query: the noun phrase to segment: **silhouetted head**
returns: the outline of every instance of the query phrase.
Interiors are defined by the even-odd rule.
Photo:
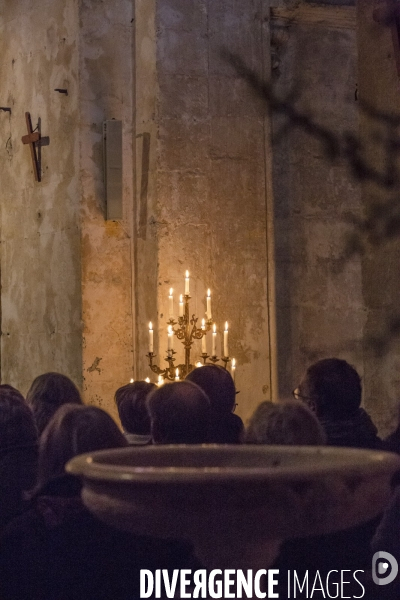
[[[309,367],[298,389],[297,397],[306,402],[319,418],[339,419],[345,419],[355,414],[360,406],[362,393],[361,380],[356,370],[344,360],[333,358],[318,361]]]
[[[326,443],[326,437],[322,427],[313,413],[305,404],[299,401],[274,402],[266,401],[260,404],[255,411],[250,419],[246,432],[245,441],[248,443],[260,444],[295,445],[321,445]]]
[[[151,429],[154,443],[162,444],[199,444],[208,442],[208,433],[210,413],[210,406],[209,399],[200,387],[189,381],[180,381],[166,384],[156,389],[148,396],[147,404],[151,420]]]
[[[40,435],[51,418],[60,406],[67,403],[82,404],[81,396],[75,384],[66,376],[59,373],[50,372],[38,376],[33,382],[27,394],[26,400],[33,413],[39,434]]]
[[[151,430],[150,417],[147,410],[146,399],[149,393],[156,388],[155,384],[142,381],[137,381],[119,388],[115,394],[115,400],[123,429],[127,433],[143,435],[150,434]]]
[[[128,446],[125,437],[108,413],[97,407],[74,404],[64,404],[56,412],[44,430],[40,440],[39,451],[39,487],[43,485],[48,481],[63,474],[66,463],[75,456],[84,453],[98,450],[123,447]]]
[[[20,446],[27,446],[37,444],[38,434],[32,413],[26,403],[21,393],[10,385],[0,385],[0,450]]]
[[[235,385],[229,372],[225,369],[217,365],[204,365],[193,370],[187,375],[186,380],[197,384],[206,394],[210,400],[211,410],[213,414],[220,415],[232,412],[234,408],[236,395]]]

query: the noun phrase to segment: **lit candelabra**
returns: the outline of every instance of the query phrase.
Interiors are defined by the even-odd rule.
[[[149,351],[147,356],[151,370],[159,376],[159,383],[162,383],[163,379],[171,380],[178,380],[184,377],[197,366],[192,364],[191,357],[192,347],[195,340],[201,340],[201,358],[204,364],[210,363],[215,364],[222,360],[225,370],[230,360],[228,346],[228,322],[225,323],[223,342],[223,356],[219,359],[216,348],[217,333],[215,324],[212,320],[211,305],[211,293],[208,289],[206,300],[206,319],[202,319],[201,327],[196,326],[199,319],[194,314],[190,315],[189,274],[186,270],[185,283],[185,294],[180,296],[178,321],[174,320],[173,290],[170,289],[169,297],[168,344],[167,353],[165,360],[168,366],[163,369],[154,363],[155,356],[154,352],[153,327],[151,322],[149,326]],[[174,349],[174,336],[183,344],[185,355],[185,363],[175,365],[175,357],[177,353]],[[211,355],[207,354],[206,335],[212,328],[212,348]],[[233,378],[235,374],[235,359],[232,359],[232,366],[231,371]]]

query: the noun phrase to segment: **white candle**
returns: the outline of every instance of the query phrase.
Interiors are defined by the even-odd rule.
[[[202,319],[202,325],[201,329],[205,332],[202,338],[202,354],[206,354],[207,352],[206,334],[205,329],[205,319]]]
[[[179,379],[179,368],[176,368],[175,375],[175,381],[179,381],[180,377]]]
[[[153,341],[153,329],[152,322],[150,322],[149,325],[149,353],[153,353],[154,346]]]
[[[225,322],[224,337],[224,357],[228,357],[229,356],[228,343],[228,322]]]
[[[145,382],[150,383],[150,379],[148,376],[145,380]]]
[[[179,310],[179,317],[183,317],[184,311],[183,297],[184,296],[180,295]]]
[[[173,302],[173,288],[170,288],[169,295],[169,317],[172,318],[173,318],[174,311]]]
[[[206,303],[207,308],[206,313],[208,321],[209,319],[210,321],[212,317],[211,308],[211,293],[210,289],[208,289],[207,294],[207,305]]]
[[[133,382],[134,384],[134,380],[132,377],[130,380],[131,385]]]
[[[235,381],[235,376],[236,366],[236,362],[235,358],[232,358],[231,369],[231,373],[234,383]]]
[[[189,272],[190,271],[186,270],[185,283],[185,295],[189,295]]]
[[[168,356],[170,356],[172,355],[173,345],[173,330],[171,325],[169,326],[168,327]]]
[[[216,356],[216,324],[213,325],[212,342],[212,356]]]

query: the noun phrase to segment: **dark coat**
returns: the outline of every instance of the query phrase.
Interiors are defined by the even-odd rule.
[[[36,445],[26,445],[24,446],[16,446],[0,449],[0,532],[10,520],[27,509],[28,505],[23,492],[34,487],[36,482],[37,472],[38,451]]]
[[[131,600],[139,597],[139,569],[164,569],[199,568],[197,562],[193,557],[190,546],[180,542],[160,540],[119,531],[101,522],[89,513],[80,501],[80,482],[71,476],[65,476],[45,486],[38,494],[31,509],[11,522],[0,537],[0,599],[5,600]]]
[[[244,426],[241,418],[233,413],[220,414],[212,414],[210,426],[210,443],[229,444],[238,444],[243,442],[244,432]]]
[[[365,410],[360,408],[357,412],[345,419],[338,419],[332,420],[319,418],[320,422],[323,427],[327,437],[327,444],[333,446],[338,446],[360,448],[378,450],[382,450],[383,446],[382,440],[377,436],[377,429],[370,417]]]

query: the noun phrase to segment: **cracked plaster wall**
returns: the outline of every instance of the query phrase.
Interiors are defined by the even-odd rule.
[[[78,120],[78,82],[76,4],[69,0],[57,2],[25,0],[21,2],[0,2],[0,76],[1,80],[0,105],[11,108],[11,113],[0,112],[1,248],[1,380],[16,386],[26,392],[33,378],[42,372],[54,370],[67,374],[80,386],[82,381],[81,360],[81,304],[78,137],[72,135]],[[21,143],[21,137],[27,133],[24,112],[30,112],[34,129],[40,120],[41,135],[49,137],[49,145],[41,148],[42,183],[35,183],[29,148]],[[54,88],[68,88],[68,96],[55,92]]]
[[[98,404],[115,414],[113,392],[132,377],[132,246],[131,237],[133,192],[132,139],[132,59],[133,6],[131,1],[21,1],[0,3],[2,106],[11,106],[12,114],[0,113],[0,124],[3,140],[1,170],[2,195],[1,210],[2,358],[2,381],[14,384],[25,393],[35,375],[50,370],[60,371],[72,377],[83,391],[86,402]],[[124,172],[124,219],[121,223],[106,222],[103,183],[102,122],[112,118],[123,120]],[[22,145],[21,138],[26,132],[24,111],[31,111],[33,126],[40,120],[42,136],[49,136],[49,145],[41,148],[42,182],[34,182],[29,148]],[[53,88],[67,88],[68,95],[55,92]]]
[[[81,198],[82,309],[83,329],[83,387],[85,402],[101,406],[116,417],[116,410],[113,399],[115,390],[128,382],[133,375],[133,302],[132,296],[133,258],[132,222],[133,216],[133,46],[134,14],[132,0],[86,0],[79,2],[79,63],[80,85],[79,120],[79,143]],[[111,119],[121,120],[123,125],[123,221],[105,221],[105,203],[103,170],[102,123]]]

